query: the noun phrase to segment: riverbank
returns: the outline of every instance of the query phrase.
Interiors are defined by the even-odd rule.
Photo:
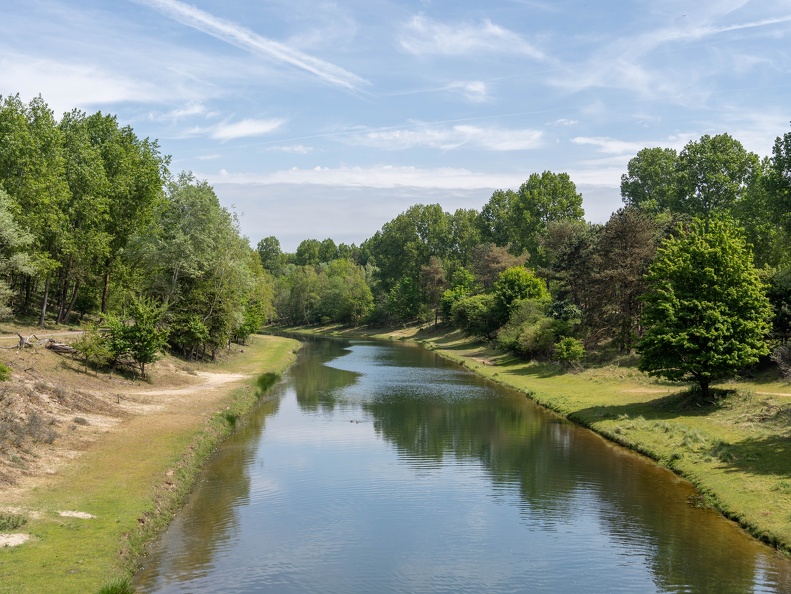
[[[689,402],[684,386],[649,378],[634,367],[610,365],[571,373],[556,364],[525,362],[495,350],[456,331],[413,327],[390,332],[379,330],[351,330],[338,327],[304,331],[341,336],[415,340],[444,357],[455,361],[476,373],[522,392],[538,403],[622,445],[645,455],[689,480],[698,488],[703,497],[694,504],[711,506],[738,523],[755,537],[787,553],[791,553],[791,384],[770,378],[758,378],[748,381],[728,382],[713,387],[728,391],[717,404],[702,406]]]
[[[145,550],[145,545],[164,529],[187,496],[212,450],[232,431],[238,419],[255,406],[284,369],[293,362],[298,341],[270,336],[257,336],[247,345],[217,364],[188,364],[168,357],[153,368],[150,383],[82,371],[78,364],[55,354],[5,351],[3,360],[13,368],[13,384],[22,395],[36,405],[58,436],[50,442],[26,443],[15,457],[24,470],[0,488],[0,517],[8,526],[0,526],[2,534],[28,540],[21,545],[0,548],[0,592],[95,592],[110,578],[132,574]],[[30,410],[19,412],[17,417],[30,419]]]

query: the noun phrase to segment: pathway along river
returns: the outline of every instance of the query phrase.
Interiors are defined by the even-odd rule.
[[[212,459],[194,495],[152,554],[136,582],[140,592],[450,593],[473,592],[791,592],[791,563],[714,512],[696,507],[694,489],[667,471],[533,405],[525,396],[493,385],[419,347],[381,342],[309,339],[271,401],[263,404]]]

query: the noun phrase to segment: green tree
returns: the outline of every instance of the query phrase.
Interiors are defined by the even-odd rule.
[[[550,222],[567,219],[574,220],[582,220],[584,213],[582,206],[582,196],[577,191],[575,185],[567,173],[556,173],[545,170],[542,174],[533,173],[520,187],[512,202],[510,215],[512,222],[513,235],[510,239],[511,248],[514,253],[529,252],[532,263],[544,265],[540,252],[540,242]]]
[[[536,277],[533,272],[522,266],[514,266],[500,273],[498,280],[495,284],[493,290],[496,305],[501,325],[507,321],[513,308],[523,299],[545,300],[549,299],[549,294],[542,280]]]
[[[130,126],[119,127],[116,117],[98,112],[87,118],[86,123],[92,141],[98,149],[101,156],[106,178],[107,198],[109,204],[106,231],[110,239],[108,252],[103,265],[103,285],[101,307],[103,313],[108,311],[112,273],[117,270],[130,240],[150,223],[163,196],[163,187],[168,176],[170,157],[161,155],[158,143],[147,138],[139,139]]]
[[[643,315],[646,331],[638,346],[641,357],[638,368],[653,375],[676,381],[695,381],[699,384],[702,397],[708,399],[710,383],[758,361],[759,357],[768,354],[767,337],[771,312],[765,289],[753,264],[751,256],[736,228],[729,222],[719,219],[698,220],[685,231],[664,241],[646,276],[648,284]]]
[[[14,214],[20,224],[30,232],[34,238],[32,258],[38,274],[44,278],[44,287],[38,325],[44,325],[49,299],[53,275],[61,265],[63,237],[66,230],[65,204],[68,198],[69,190],[65,176],[63,149],[63,136],[50,109],[40,96],[35,98],[26,106],[17,95],[4,98],[0,106],[0,184],[13,200],[15,210]],[[26,308],[31,294],[30,288],[34,280],[31,276],[28,282],[25,301]]]
[[[285,263],[285,258],[282,252],[279,240],[273,236],[262,238],[258,243],[256,249],[261,261],[263,268],[276,275],[280,273]]]
[[[727,134],[720,134],[715,136],[703,135],[700,140],[688,143],[677,157],[677,196],[674,211],[702,217],[710,216],[716,213],[731,213],[742,199],[754,176],[760,169],[760,160],[758,156],[745,150],[741,143]]]
[[[146,365],[156,361],[167,342],[168,333],[167,329],[161,327],[161,322],[166,309],[147,299],[134,299],[130,306],[128,319],[108,318],[108,323],[110,336],[109,343],[110,350],[114,358],[119,361],[128,356],[138,366],[141,376],[146,377]]]
[[[674,208],[675,200],[678,190],[678,156],[674,148],[643,148],[629,161],[626,174],[621,176],[621,195],[625,204],[629,206],[636,206],[654,212]]]
[[[297,248],[295,255],[295,263],[299,266],[313,266],[318,265],[321,261],[320,256],[321,244],[322,243],[315,239],[306,239],[301,242]]]

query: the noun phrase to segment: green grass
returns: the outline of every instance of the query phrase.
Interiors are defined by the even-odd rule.
[[[97,592],[103,584],[108,588],[115,579],[114,589],[106,592],[127,592],[122,587],[145,553],[145,547],[167,526],[188,495],[205,461],[215,448],[233,429],[227,418],[239,419],[262,399],[262,390],[257,386],[258,376],[253,376],[247,385],[230,392],[223,408],[208,419],[190,418],[175,423],[165,415],[134,418],[126,424],[138,423],[133,430],[111,433],[52,484],[30,494],[25,507],[39,512],[28,520],[26,528],[33,538],[23,546],[0,549],[0,592],[17,594],[46,592],[81,593]],[[269,336],[255,338],[255,343],[245,348],[245,354],[219,364],[223,371],[278,374],[292,362],[298,342]],[[59,516],[59,510],[74,510],[94,514],[93,520]],[[266,390],[274,383],[270,379],[261,380]]]

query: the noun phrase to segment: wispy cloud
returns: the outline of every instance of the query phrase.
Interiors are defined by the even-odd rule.
[[[299,144],[300,145],[292,145],[276,146],[268,147],[267,150],[272,151],[276,151],[295,154],[300,154],[305,155],[310,154],[314,151],[313,147]]]
[[[369,83],[364,79],[340,67],[321,59],[307,54],[281,43],[266,38],[240,25],[217,17],[196,7],[177,0],[134,0],[148,6],[183,24],[194,28],[214,37],[258,55],[304,70],[329,83],[350,90],[354,90]]]
[[[480,81],[460,81],[449,84],[447,89],[460,91],[466,99],[472,103],[485,103],[489,98],[489,92],[487,83]]]
[[[566,118],[561,118],[547,123],[547,125],[560,126],[572,126],[576,125],[580,122],[577,120]]]
[[[381,149],[400,150],[422,147],[451,150],[463,147],[497,151],[510,151],[535,149],[541,145],[542,131],[527,129],[508,129],[467,125],[457,125],[446,127],[418,124],[411,127],[364,130],[348,136],[347,141],[353,144],[376,147]]]
[[[385,188],[409,187],[452,190],[457,189],[483,189],[509,187],[515,187],[524,181],[523,174],[476,172],[461,168],[427,168],[388,166],[367,167],[340,167],[332,168],[319,166],[309,169],[294,168],[266,174],[244,173],[234,173],[222,170],[217,174],[200,174],[211,183],[272,185],[285,184]]]
[[[448,24],[434,21],[423,15],[416,15],[404,26],[400,44],[406,51],[418,55],[428,54],[451,55],[466,55],[474,53],[496,53],[525,55],[537,60],[544,60],[547,56],[519,35],[488,20],[477,24],[463,23]]]
[[[38,58],[9,52],[0,56],[0,76],[4,87],[20,93],[27,101],[40,93],[57,114],[78,107],[84,109],[127,101],[138,102],[157,102],[168,98],[168,91],[144,80],[138,80],[96,65],[78,64],[46,58]]]
[[[218,115],[218,112],[210,111],[203,103],[197,102],[191,102],[163,113],[159,112],[153,112],[149,114],[149,120],[153,121],[176,122],[186,118],[201,116],[208,118]]]
[[[268,134],[278,129],[284,124],[284,120],[280,119],[259,120],[255,119],[246,119],[241,121],[233,123],[224,122],[213,128],[211,133],[211,137],[218,140],[225,141],[239,138],[263,136]]]
[[[599,152],[610,154],[625,155],[634,155],[641,150],[647,147],[652,147],[673,148],[680,149],[691,140],[696,139],[700,136],[693,133],[682,133],[672,135],[663,140],[657,141],[628,141],[607,137],[576,137],[572,139],[572,142],[579,145],[590,145],[598,147]]]
[[[698,50],[699,59],[679,62],[671,69],[666,68],[667,58],[657,61],[651,61],[657,51],[680,51],[691,43],[698,43],[734,32],[750,30],[769,29],[766,35],[774,35],[778,27],[791,23],[791,13],[761,19],[736,23],[719,23],[726,18],[732,19],[734,10],[743,6],[745,2],[738,2],[731,6],[724,4],[698,14],[680,17],[673,25],[656,28],[637,34],[617,38],[590,53],[590,59],[575,65],[569,65],[565,71],[551,77],[548,82],[575,91],[597,87],[627,89],[645,96],[701,105],[708,96],[707,90],[695,86],[700,79],[713,77],[721,70],[733,68],[733,64],[738,62],[743,68],[749,65],[765,64],[766,60],[744,61],[736,48],[718,48],[728,55],[717,54],[712,60],[704,60],[703,50]]]

